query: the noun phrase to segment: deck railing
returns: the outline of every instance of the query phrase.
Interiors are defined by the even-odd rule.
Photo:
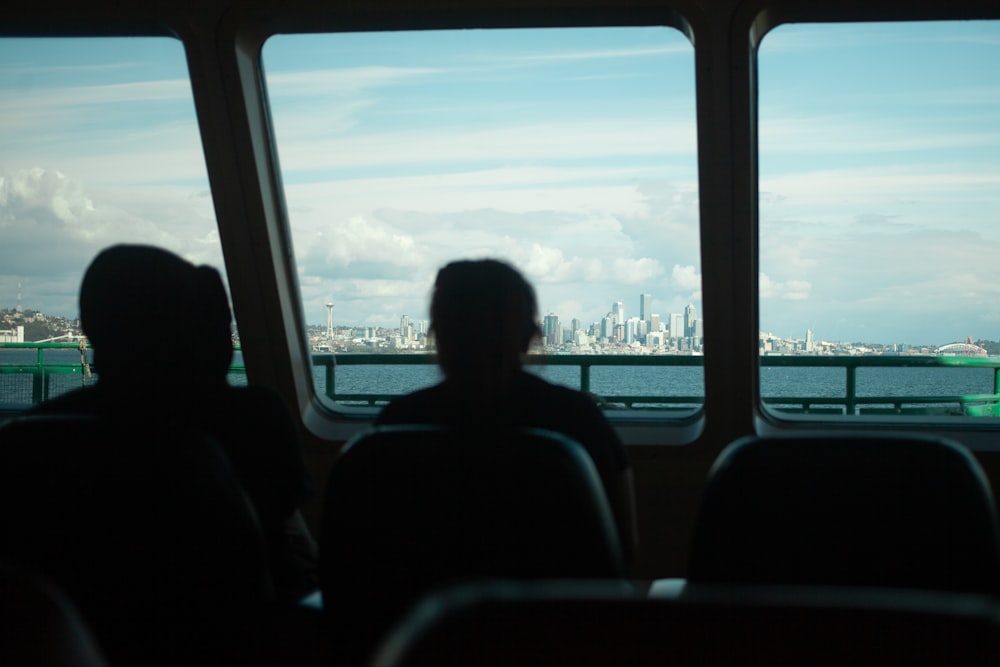
[[[764,394],[762,402],[773,409],[791,413],[890,414],[932,414],[1000,417],[1000,357],[910,356],[830,356],[793,355],[789,356],[761,356],[761,367],[822,368],[841,368],[845,370],[842,394],[815,396]],[[859,395],[857,371],[862,368],[979,368],[992,370],[992,392],[980,393],[909,395],[897,394]],[[599,367],[701,367],[704,357],[691,355],[560,355],[529,355],[527,363],[542,366],[569,366],[579,368],[579,390],[591,392],[592,369]],[[390,400],[397,394],[381,393],[340,393],[336,391],[336,366],[374,365],[430,365],[437,362],[432,354],[326,354],[313,355],[313,365],[321,368],[327,397],[337,402],[377,404]],[[603,395],[599,397],[605,405],[692,412],[705,401],[702,394],[678,395],[658,394]]]
[[[843,388],[824,387],[823,395],[763,395],[764,405],[776,410],[795,413],[873,414],[926,414],[1000,417],[1000,357],[910,356],[793,356],[762,356],[759,361],[764,368],[780,367],[796,369],[817,368],[839,368],[845,370]],[[78,345],[63,343],[0,343],[0,349],[34,350],[33,360],[11,363],[0,360],[0,405],[32,405],[79,386],[94,382],[85,363],[64,359],[53,361],[44,357],[51,350],[79,350]],[[978,368],[992,370],[992,392],[908,395],[904,392],[875,395],[858,395],[858,370],[869,368]],[[313,355],[313,365],[319,373],[319,383],[328,399],[341,403],[375,405],[387,402],[400,393],[337,392],[337,366],[380,365],[384,366],[433,365],[437,361],[433,354],[340,354],[318,353]],[[530,355],[527,363],[555,367],[576,367],[579,371],[579,389],[590,392],[592,385],[592,370],[599,367],[700,367],[704,361],[702,356],[664,355],[623,356],[605,355],[559,355]],[[644,394],[600,395],[602,402],[610,406],[693,412],[704,402],[700,392],[683,395],[648,393]],[[238,362],[230,368],[230,380],[235,384],[245,383],[245,368]],[[151,382],[157,371],[151,366]]]

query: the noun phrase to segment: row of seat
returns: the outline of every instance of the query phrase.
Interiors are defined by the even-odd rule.
[[[557,582],[491,582],[462,586],[425,598],[387,638],[371,663],[376,667],[447,667],[460,665],[542,667],[614,667],[647,665],[865,667],[973,667],[995,665],[1000,657],[1000,627],[996,599],[986,595],[868,587],[753,586],[685,583],[646,596],[602,582]]]
[[[580,447],[560,436],[537,431],[481,434],[431,427],[383,427],[367,433],[351,442],[330,473],[321,541],[321,580],[332,632],[340,635],[338,649],[357,648],[351,656],[361,663],[385,632],[424,594],[458,582],[487,579],[624,578],[617,540],[600,484]],[[967,451],[951,441],[921,436],[855,434],[850,436],[748,437],[734,443],[721,454],[711,472],[693,537],[684,607],[691,605],[691,586],[733,585],[869,587],[989,595],[997,593],[1000,574],[1000,532],[992,497],[982,469]],[[673,616],[679,604],[658,602],[652,616]],[[698,607],[697,614],[715,614],[718,610]],[[759,613],[742,610],[736,618]]]
[[[78,605],[114,665],[199,662],[267,664],[268,617],[261,612],[270,596],[259,530],[245,497],[215,442],[197,433],[82,417],[33,417],[14,420],[0,428],[0,557],[34,568],[52,579]],[[345,664],[363,664],[420,598],[464,582],[599,579],[618,582],[612,608],[636,594],[627,585],[613,519],[592,463],[578,444],[557,434],[534,429],[480,434],[432,426],[376,428],[349,443],[330,471],[321,546],[325,652]],[[952,442],[924,437],[858,435],[849,437],[748,438],[727,447],[712,470],[695,532],[683,600],[644,603],[654,618],[691,605],[695,591],[717,585],[755,585],[869,587],[967,595],[995,595],[1000,565],[996,511],[983,473],[967,451]],[[321,651],[308,630],[300,634],[304,662]],[[692,614],[718,614],[699,595],[700,605]]]

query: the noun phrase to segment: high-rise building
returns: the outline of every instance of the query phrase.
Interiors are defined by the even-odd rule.
[[[681,338],[685,336],[685,332],[684,315],[681,313],[670,313],[670,322],[669,329],[671,338]]]
[[[633,317],[628,319],[625,325],[625,333],[624,342],[630,344],[634,342],[637,338],[637,333],[641,320],[637,317]]]
[[[640,340],[644,340],[649,332],[650,330],[648,321],[636,318],[638,319],[636,326],[636,337]]]
[[[694,335],[694,324],[696,317],[696,310],[694,304],[690,304],[685,308],[684,315],[684,336],[688,337]]]
[[[614,335],[614,320],[613,316],[610,312],[601,322],[600,331],[600,338],[607,340],[612,338]]]
[[[562,342],[561,337],[561,329],[559,325],[559,319],[557,315],[550,313],[543,318],[543,330],[544,342],[547,344],[557,344]]]
[[[612,313],[614,316],[616,325],[624,325],[625,319],[623,302],[620,299],[613,304],[612,309]]]
[[[651,294],[641,294],[640,299],[639,318],[646,322],[650,322],[650,318],[652,317],[651,308],[652,302],[652,298]]]

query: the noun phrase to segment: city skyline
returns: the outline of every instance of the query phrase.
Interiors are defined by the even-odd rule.
[[[816,336],[816,332],[807,328],[802,335],[777,333],[760,329],[758,334],[761,341],[771,340],[784,343],[801,342],[805,345],[803,351],[808,351],[810,344],[818,345],[827,344],[836,346],[852,344],[884,346],[901,346],[905,348],[930,348],[980,341],[1000,343],[1000,338],[992,339],[987,336],[971,335],[964,338],[945,341],[882,341],[859,339],[837,340]],[[397,326],[369,327],[346,323],[334,323],[329,320],[323,324],[307,323],[306,327],[310,332],[310,339],[315,341],[332,340],[342,331],[368,331],[373,338],[394,331],[400,334],[409,327],[414,340],[427,334],[429,321],[425,319],[416,319],[403,314]],[[49,325],[55,324],[47,338],[74,340],[79,337],[79,319],[53,315],[27,309],[19,311],[15,308],[0,307],[0,342],[18,342],[16,329],[12,320],[37,312]],[[544,329],[545,317],[541,317],[538,324]],[[72,336],[62,335],[71,329],[76,330]],[[582,323],[573,317],[570,323],[577,323],[582,329]]]

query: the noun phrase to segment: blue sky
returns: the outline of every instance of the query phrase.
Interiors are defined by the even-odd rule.
[[[307,321],[323,325],[331,298],[338,323],[397,326],[401,314],[422,320],[435,270],[450,259],[490,255],[507,258],[537,286],[542,311],[590,324],[622,299],[628,317],[638,315],[639,293],[650,292],[662,320],[691,302],[701,311],[693,49],[683,35],[669,28],[276,36],[264,45],[263,56]],[[763,39],[759,59],[760,105],[761,329],[801,338],[810,327],[819,339],[940,344],[969,336],[1000,339],[1000,103],[1000,24],[951,24],[782,26]],[[0,307],[11,307],[20,281],[25,307],[73,317],[80,274],[97,250],[116,241],[162,244],[194,261],[222,265],[182,47],[170,39],[111,40],[0,40]]]
[[[783,333],[800,322],[825,339],[921,343],[974,338],[1000,339],[1000,187],[1000,24],[958,22],[901,25],[781,27],[764,39],[759,54],[761,267],[761,327]]]

